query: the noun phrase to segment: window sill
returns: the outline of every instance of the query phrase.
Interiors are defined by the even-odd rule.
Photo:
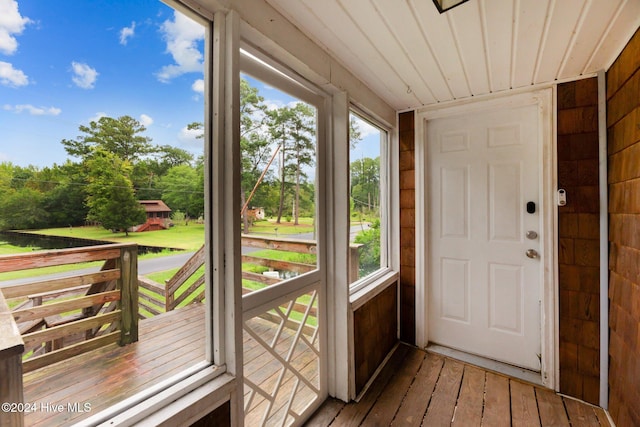
[[[225,373],[227,367],[210,365],[206,362],[202,362],[184,373],[157,384],[145,391],[115,404],[110,408],[81,421],[78,425],[121,426],[135,425],[141,423],[146,425],[149,420],[154,420],[153,425],[161,424],[163,420],[178,416],[190,416],[199,415],[194,421],[207,414],[200,414],[194,409],[203,398],[209,401],[213,397],[222,402],[228,400],[235,383],[235,377]],[[207,407],[209,412],[215,408]]]
[[[399,273],[393,270],[385,269],[365,279],[363,283],[359,283],[350,290],[349,300],[352,311],[357,309],[373,298],[393,283],[398,281],[399,277]]]

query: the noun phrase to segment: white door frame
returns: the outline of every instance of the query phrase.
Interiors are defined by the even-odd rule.
[[[424,349],[429,342],[428,311],[429,303],[428,282],[429,278],[428,199],[428,186],[424,184],[428,176],[427,147],[427,136],[426,127],[429,120],[497,109],[531,105],[538,105],[538,132],[542,139],[539,148],[542,161],[541,176],[541,199],[540,206],[543,224],[541,232],[541,244],[543,265],[541,313],[541,382],[548,387],[556,390],[558,383],[558,342],[557,271],[557,212],[555,199],[556,177],[556,143],[554,132],[553,90],[549,88],[513,95],[488,97],[481,100],[456,103],[443,107],[427,107],[417,111],[415,118],[415,152],[416,260],[416,344]]]

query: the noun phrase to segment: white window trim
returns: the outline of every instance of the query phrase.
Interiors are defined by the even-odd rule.
[[[240,118],[233,108],[239,98],[238,87],[232,80],[239,77],[239,61],[240,33],[244,38],[255,40],[262,50],[330,94],[324,104],[328,119],[323,127],[328,137],[326,169],[333,172],[323,181],[329,195],[345,184],[343,178],[348,176],[348,132],[349,96],[364,111],[370,111],[367,117],[379,117],[378,123],[387,123],[391,171],[398,171],[396,112],[348,71],[265,2],[256,3],[245,1],[231,3],[215,0],[206,3],[202,0],[161,0],[174,8],[198,15],[208,23],[215,20],[212,51],[219,60],[209,62],[216,70],[206,70],[205,85],[214,82],[205,92],[211,109],[205,120],[205,130],[214,128],[214,133],[204,138],[212,142],[213,158],[220,161],[208,180],[226,191],[213,193],[207,205],[217,207],[207,222],[213,226],[209,236],[214,247],[208,255],[207,273],[213,285],[206,297],[215,304],[214,318],[207,319],[207,334],[213,338],[207,349],[207,359],[219,364],[219,376],[192,390],[188,384],[195,378],[179,381],[167,391],[167,398],[177,400],[168,406],[158,405],[163,414],[170,410],[191,410],[203,402],[204,398],[189,401],[188,396],[205,393],[208,387],[216,388],[219,381],[228,381],[220,390],[219,402],[225,402],[227,395],[231,402],[231,421],[233,425],[243,425],[242,338],[241,315],[242,302],[240,291],[232,285],[240,273],[239,256],[233,256],[233,250],[240,247],[231,235],[234,221],[240,221],[228,206],[233,206],[233,191],[239,183],[233,176],[233,161],[239,161],[239,151],[233,151],[233,123]],[[344,400],[349,400],[350,359],[353,355],[353,341],[344,325],[351,316],[346,264],[349,244],[340,242],[349,226],[348,200],[328,196],[326,201],[327,227],[325,238],[327,275],[327,332],[332,338],[326,347],[332,357],[328,358],[329,394]],[[393,191],[390,197],[390,225],[393,235],[389,236],[389,267],[391,271],[399,269],[399,228],[398,208],[400,195]],[[398,188],[398,178],[393,172],[389,178],[389,188]],[[276,33],[272,32],[274,17],[282,28]],[[233,259],[234,265],[225,265],[225,252]],[[340,148],[331,141],[347,141]],[[213,92],[213,86],[226,90]],[[216,301],[211,294],[221,296]],[[225,367],[228,375],[223,375]]]
[[[232,376],[225,374],[225,366],[219,367],[213,366],[206,362],[195,365],[183,373],[156,384],[146,390],[117,403],[109,408],[81,421],[75,425],[128,426],[140,422],[171,404],[175,405],[173,411],[186,409],[176,402],[193,392],[203,387],[210,387],[212,383],[217,385],[220,390],[217,394],[216,398],[229,400],[230,393],[219,386],[228,384],[233,380]]]
[[[241,42],[240,71],[251,76],[312,106],[317,110],[316,141],[317,158],[316,173],[318,178],[316,182],[317,248],[317,263],[318,269],[288,280],[275,287],[242,295],[243,314],[242,318],[247,319],[264,311],[264,304],[272,304],[279,300],[290,300],[292,292],[303,292],[314,287],[319,288],[318,299],[319,305],[326,308],[320,311],[319,324],[323,325],[320,336],[320,371],[325,377],[321,379],[319,394],[324,397],[335,394],[331,393],[332,386],[333,358],[337,357],[329,337],[334,324],[331,292],[334,281],[329,277],[332,271],[331,264],[334,253],[330,247],[334,239],[330,234],[334,229],[331,224],[333,212],[331,208],[333,202],[332,181],[333,177],[332,152],[334,148],[333,121],[333,99],[331,94],[326,91],[326,87],[320,87],[284,64],[283,59],[271,50],[263,51],[265,36],[243,22],[241,26]],[[313,413],[324,401],[322,397],[305,411]]]
[[[370,291],[380,287],[384,288],[388,285],[387,280],[388,275],[394,273],[395,264],[392,255],[395,251],[394,236],[397,232],[392,227],[397,216],[398,206],[394,203],[393,192],[393,176],[398,171],[397,156],[394,156],[392,130],[389,126],[385,126],[355,105],[350,105],[350,112],[372,125],[380,130],[380,197],[381,249],[384,244],[384,251],[381,250],[381,267],[368,275],[349,284],[349,295],[352,305],[359,298],[370,293]],[[350,182],[352,158],[349,158],[349,169],[348,182]],[[350,230],[350,220],[346,235],[349,236]],[[349,187],[346,193],[350,194]]]
[[[371,280],[367,285],[360,288],[356,291],[351,293],[349,300],[351,306],[351,310],[354,311],[361,307],[380,293],[393,283],[398,281],[399,277],[399,273],[390,269],[384,269],[372,274]]]
[[[242,398],[242,382],[232,375],[241,375],[242,363],[242,339],[235,338],[242,335],[240,319],[234,314],[241,311],[241,293],[234,285],[234,267],[224,263],[224,254],[234,247],[234,241],[224,234],[239,226],[239,220],[227,201],[234,196],[234,187],[224,183],[238,183],[233,177],[234,168],[227,166],[239,161],[239,147],[234,153],[233,142],[234,138],[233,125],[225,126],[225,123],[239,122],[239,81],[233,81],[234,72],[228,72],[228,63],[238,65],[239,24],[237,14],[220,12],[206,17],[176,2],[163,0],[169,5],[205,26],[205,142],[205,161],[210,165],[205,171],[205,204],[210,208],[205,210],[205,239],[209,243],[205,261],[207,311],[205,315],[205,360],[172,377],[126,399],[82,421],[77,425],[132,425],[139,422],[159,424],[173,421],[195,422],[226,401],[231,401],[231,418],[234,425],[243,425],[243,405],[237,401]],[[240,257],[235,257],[238,272]],[[212,191],[213,188],[224,188],[224,191]]]

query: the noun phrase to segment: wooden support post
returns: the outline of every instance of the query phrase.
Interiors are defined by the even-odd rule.
[[[22,354],[24,351],[24,344],[16,324],[0,289],[0,404],[4,405],[0,413],[0,425],[15,426],[23,427],[24,423],[23,412],[16,410],[10,405],[15,405],[15,409],[20,408],[16,405],[24,403],[22,376]],[[9,408],[5,408],[5,404],[9,404]]]
[[[133,245],[127,247],[121,248],[121,254],[118,262],[121,272],[121,277],[118,282],[121,292],[121,296],[120,307],[122,312],[120,345],[124,345],[138,341],[138,295],[137,252],[137,245]]]
[[[168,312],[173,310],[174,306],[174,293],[170,290],[171,279],[167,279],[166,281],[165,279],[165,312]]]
[[[351,244],[349,247],[349,284],[353,283],[358,280],[359,276],[359,248],[365,245],[361,244]]]

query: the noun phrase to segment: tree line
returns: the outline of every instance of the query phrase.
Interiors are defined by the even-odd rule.
[[[156,145],[145,133],[146,127],[132,117],[125,115],[117,118],[107,117],[79,126],[80,135],[73,139],[64,139],[60,142],[69,156],[64,164],[44,167],[20,166],[7,162],[0,163],[0,229],[26,229],[84,225],[88,223],[99,223],[108,229],[123,230],[145,221],[145,213],[138,200],[162,200],[182,218],[198,218],[204,215],[204,157],[170,145]],[[277,108],[268,108],[262,96],[245,79],[241,79],[241,141],[241,205],[261,207],[279,222],[283,220],[298,223],[300,217],[315,217],[316,161],[316,110],[309,105],[299,102]],[[355,209],[375,209],[379,199],[379,162],[364,157],[352,164],[352,189]],[[360,139],[359,130],[351,123],[351,143],[356,144]],[[188,128],[203,131],[202,122],[189,123]],[[243,212],[244,231],[248,231],[250,216]]]

